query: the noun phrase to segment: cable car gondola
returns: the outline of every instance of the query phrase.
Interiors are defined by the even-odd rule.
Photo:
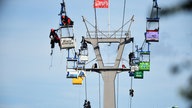
[[[67,15],[65,7],[65,3],[64,0],[63,1],[63,3],[61,3],[61,10],[59,15],[60,17],[60,22],[59,26],[61,27],[59,27],[60,37],[61,49],[70,49],[75,48],[75,42],[74,35],[73,30],[74,32],[73,27],[74,22],[67,16]]]
[[[159,19],[158,14],[160,13],[158,13],[160,8],[158,7],[157,0],[153,0],[153,5],[151,13],[150,18],[146,18],[146,27],[145,38],[146,42],[159,42]]]
[[[146,24],[147,22],[146,26],[147,24],[146,29],[145,38],[146,42],[159,42],[159,18],[147,18],[147,20]]]
[[[67,71],[67,78],[77,78],[78,76],[78,71],[76,70],[77,64],[77,58],[75,57],[73,58],[67,57],[67,63],[66,67]]]
[[[150,71],[150,51],[141,51],[140,53],[140,57],[141,59],[139,63],[139,71]]]
[[[81,46],[79,50],[79,57],[81,62],[86,63],[84,62],[88,61],[88,48],[87,43],[84,38],[82,35],[82,37]]]
[[[145,42],[144,42],[141,48],[139,48],[139,50],[137,45],[137,50],[136,50],[139,56],[138,55],[139,59],[139,64],[138,62],[139,70],[137,71],[150,71],[150,51],[149,46],[150,48],[150,43],[147,43],[148,45],[147,50],[144,50],[144,47],[146,43]]]
[[[76,78],[72,78],[72,84],[75,85],[82,85],[83,81],[83,77],[78,77]]]

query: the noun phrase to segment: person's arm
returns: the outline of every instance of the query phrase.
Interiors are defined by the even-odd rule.
[[[52,32],[51,31],[49,37],[51,40],[55,37],[54,36]]]
[[[52,33],[50,31],[49,38],[51,38]]]

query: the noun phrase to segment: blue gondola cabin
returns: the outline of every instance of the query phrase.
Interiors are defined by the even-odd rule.
[[[67,69],[67,73],[66,77],[69,78],[78,78],[79,74],[79,72],[73,69]]]

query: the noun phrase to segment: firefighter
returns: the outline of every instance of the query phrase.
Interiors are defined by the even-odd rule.
[[[53,48],[55,47],[55,43],[59,43],[58,44],[61,49],[60,39],[56,32],[58,29],[54,30],[56,29],[51,29],[49,37],[51,40],[50,42],[52,51],[51,52],[51,56],[53,52]]]
[[[63,26],[73,26],[73,22],[74,23],[68,16],[64,15],[62,15],[61,18],[61,22]]]

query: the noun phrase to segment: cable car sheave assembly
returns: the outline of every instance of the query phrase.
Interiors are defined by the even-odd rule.
[[[74,31],[73,27],[74,23],[69,16],[67,16],[66,8],[64,0],[61,4],[61,9],[59,14],[60,18],[59,29],[51,29],[50,35],[51,43],[50,41],[51,47],[51,56],[53,53],[53,48],[57,42],[61,51],[65,49],[67,50],[66,67],[66,78],[72,79],[72,85],[82,85],[84,78],[86,87],[86,72],[95,72],[100,73],[102,77],[104,82],[104,108],[115,108],[115,85],[114,81],[117,75],[122,72],[128,72],[131,79],[131,87],[129,91],[130,98],[130,108],[131,106],[131,102],[134,95],[134,91],[132,87],[133,78],[136,79],[144,79],[144,72],[150,71],[150,56],[151,52],[150,50],[150,46],[152,42],[159,42],[159,20],[158,11],[160,8],[158,7],[157,0],[153,0],[153,4],[151,13],[150,17],[146,18],[146,31],[144,34],[144,41],[141,47],[137,46],[139,45],[134,46],[134,37],[132,37],[130,31],[131,25],[134,20],[134,16],[128,21],[124,23],[124,18],[123,16],[122,26],[118,29],[114,31],[107,31],[107,33],[104,31],[100,31],[97,27],[97,19],[96,8],[108,8],[108,0],[104,0],[104,4],[102,4],[100,0],[94,0],[95,19],[95,25],[93,25],[84,17],[82,17],[84,23],[87,30],[87,36],[82,36],[81,45],[78,51],[75,50],[76,46],[76,40],[74,35]],[[99,44],[103,43],[115,43],[119,44],[118,46],[116,59],[112,66],[105,66],[103,59],[101,55],[101,50]],[[128,56],[129,68],[128,68],[122,63],[122,67],[119,66],[121,61],[123,60],[122,56],[124,49],[125,45],[132,43],[132,52],[130,52]],[[88,44],[93,46],[93,49],[96,56],[97,57],[89,62],[89,55]],[[89,63],[95,60],[96,59],[96,63],[92,67],[88,68],[85,66]],[[87,99],[87,94],[85,102],[84,108],[90,108],[90,103]],[[128,31],[123,31],[123,27],[128,24],[129,23]],[[93,27],[96,31],[89,31],[88,24]],[[125,3],[124,5],[124,15],[125,13]],[[97,6],[95,3],[98,3]],[[59,36],[56,34],[59,33]],[[133,48],[136,47],[136,50]],[[117,104],[118,107],[118,101]]]

